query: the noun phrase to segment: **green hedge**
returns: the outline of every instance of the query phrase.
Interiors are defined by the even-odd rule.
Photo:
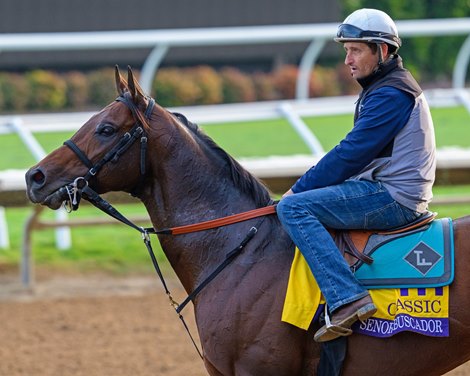
[[[151,95],[163,106],[175,106],[228,103],[288,99],[294,98],[298,70],[297,66],[285,65],[270,73],[260,72],[247,73],[232,67],[224,67],[218,70],[208,66],[202,65],[189,68],[176,68],[172,67],[159,69],[153,82]],[[116,96],[113,68],[105,68],[86,73],[74,71],[59,74],[53,71],[39,70],[30,71],[23,74],[0,72],[0,112],[11,112],[71,110],[79,110],[102,107],[111,102]],[[341,64],[335,68],[316,67],[310,78],[309,93],[312,97],[357,93],[358,87]]]

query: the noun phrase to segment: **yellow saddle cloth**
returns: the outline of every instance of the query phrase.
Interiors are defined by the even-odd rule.
[[[448,286],[433,288],[407,288],[375,289],[369,291],[378,310],[376,314],[363,323],[359,322],[353,326],[353,331],[364,334],[377,337],[389,337],[401,331],[411,331],[431,336],[444,337],[449,335],[448,305],[449,295]],[[297,248],[291,268],[282,316],[282,321],[296,326],[302,329],[307,330],[311,324],[318,310],[323,308],[325,302],[318,286],[304,258]]]

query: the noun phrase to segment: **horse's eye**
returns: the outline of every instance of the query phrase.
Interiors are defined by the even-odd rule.
[[[112,125],[108,124],[100,124],[97,126],[96,133],[96,134],[104,136],[110,136],[114,135],[116,131],[114,127]]]

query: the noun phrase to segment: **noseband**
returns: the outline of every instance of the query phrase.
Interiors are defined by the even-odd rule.
[[[68,195],[68,200],[63,201],[68,211],[73,211],[78,209],[83,190],[88,187],[89,181],[109,162],[116,163],[123,154],[140,138],[140,181],[131,194],[135,195],[138,188],[142,183],[146,173],[146,161],[147,137],[143,125],[147,125],[155,104],[154,99],[149,97],[149,101],[144,114],[135,105],[129,92],[125,92],[115,100],[125,104],[130,110],[136,122],[130,131],[125,133],[113,148],[105,154],[103,158],[94,164],[78,146],[70,139],[63,144],[70,148],[84,165],[89,169],[83,177],[77,177],[74,182],[63,187]]]

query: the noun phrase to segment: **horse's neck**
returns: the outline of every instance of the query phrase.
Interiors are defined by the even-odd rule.
[[[147,208],[153,224],[157,228],[166,228],[195,223],[226,216],[254,208],[254,200],[236,189],[230,177],[228,172],[205,156],[198,156],[190,151],[169,159],[163,167],[161,159],[157,164],[159,170],[155,169],[151,186],[141,197]],[[164,235],[160,237],[160,242],[165,253],[176,273],[187,290],[192,290],[197,283],[223,260],[225,253],[237,245],[242,234],[236,233],[234,226],[184,235],[174,236]]]
[[[147,201],[157,203],[156,209],[158,214],[155,218],[160,224],[173,226],[181,224],[202,221],[212,217],[223,216],[239,211],[252,209],[256,199],[250,197],[251,192],[243,193],[240,188],[236,187],[228,161],[224,159],[223,154],[207,141],[197,136],[186,126],[170,121],[160,135],[154,138],[157,143],[152,146],[153,152],[151,153],[152,177],[151,189],[147,196]]]
[[[172,267],[185,288],[190,293],[201,281],[223,261],[225,254],[238,245],[240,235],[235,228],[241,225],[233,225],[222,228],[203,231],[182,235],[163,235],[159,236],[161,246]],[[178,199],[163,202],[155,198],[150,205],[146,204],[153,224],[157,228],[165,228],[202,222],[206,220],[218,218],[244,210],[238,201],[238,205],[208,200],[204,195],[199,194],[192,200],[182,196]],[[162,202],[161,207],[158,202]]]

